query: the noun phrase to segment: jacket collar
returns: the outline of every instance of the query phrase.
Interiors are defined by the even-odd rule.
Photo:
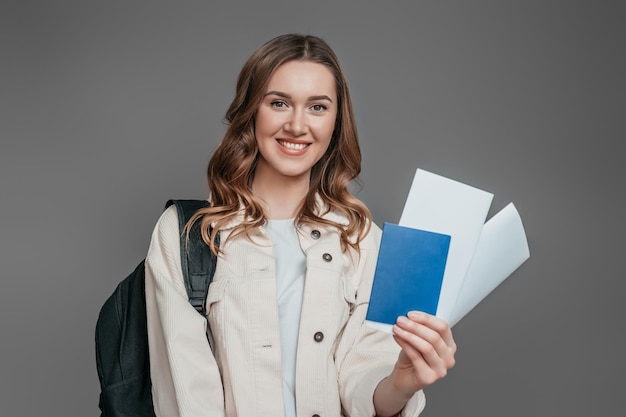
[[[347,226],[349,223],[349,219],[343,214],[335,210],[331,210],[328,205],[324,202],[318,193],[316,196],[316,214],[327,220],[334,222],[342,226]],[[223,226],[222,230],[228,230],[232,229],[243,222],[245,218],[245,210],[242,204],[237,215]],[[214,228],[215,223],[211,224]]]

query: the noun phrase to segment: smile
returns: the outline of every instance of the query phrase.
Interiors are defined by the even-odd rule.
[[[289,142],[281,140],[277,140],[278,143],[282,146],[286,148],[291,150],[298,151],[302,150],[308,146],[310,144],[304,143],[297,143]]]

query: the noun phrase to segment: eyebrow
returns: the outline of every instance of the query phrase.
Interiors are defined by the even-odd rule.
[[[311,96],[306,99],[309,101],[311,101],[326,100],[332,103],[333,103],[332,99],[329,96],[325,95],[314,95],[316,96]],[[269,95],[275,95],[284,98],[289,99],[293,98],[290,95],[282,92],[273,90],[266,93],[264,96],[265,97]]]

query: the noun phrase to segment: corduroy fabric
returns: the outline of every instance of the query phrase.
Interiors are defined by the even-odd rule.
[[[207,320],[199,315],[187,301],[180,265],[179,232],[175,212],[168,210],[161,217],[155,228],[146,260],[146,297],[150,359],[155,411],[158,417],[177,417],[223,416],[228,417],[283,416],[280,344],[272,245],[268,235],[261,229],[249,239],[240,237],[226,241],[229,230],[220,231],[224,257],[219,258],[207,299],[207,315],[214,343],[212,350],[206,338]],[[297,412],[299,416],[374,416],[373,393],[379,381],[391,372],[400,350],[391,335],[374,330],[364,325],[381,232],[374,224],[371,231],[361,245],[361,254],[341,252],[338,233],[331,228],[303,226],[298,229],[301,246],[308,259],[299,335],[296,383]],[[402,416],[418,416],[425,404],[424,394],[420,390],[403,410]]]

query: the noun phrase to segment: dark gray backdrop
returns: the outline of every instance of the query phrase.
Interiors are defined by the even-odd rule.
[[[236,76],[245,59],[262,41],[289,31],[321,35],[335,48],[345,67],[352,90],[364,156],[362,199],[369,205],[377,222],[397,222],[416,167],[423,168],[495,193],[492,214],[513,200],[521,214],[530,241],[531,259],[453,329],[459,346],[457,365],[444,380],[427,389],[428,404],[424,416],[580,416],[621,414],[626,366],[624,327],[624,150],[626,16],[624,2],[511,1],[275,2],[232,2],[220,5],[207,3],[3,1],[0,7],[0,97],[1,283],[0,404],[4,416],[96,416],[98,388],[94,360],[93,332],[99,307],[117,283],[145,254],[151,231],[166,199],[206,197],[204,171],[208,156],[225,129],[221,120],[233,93]]]

